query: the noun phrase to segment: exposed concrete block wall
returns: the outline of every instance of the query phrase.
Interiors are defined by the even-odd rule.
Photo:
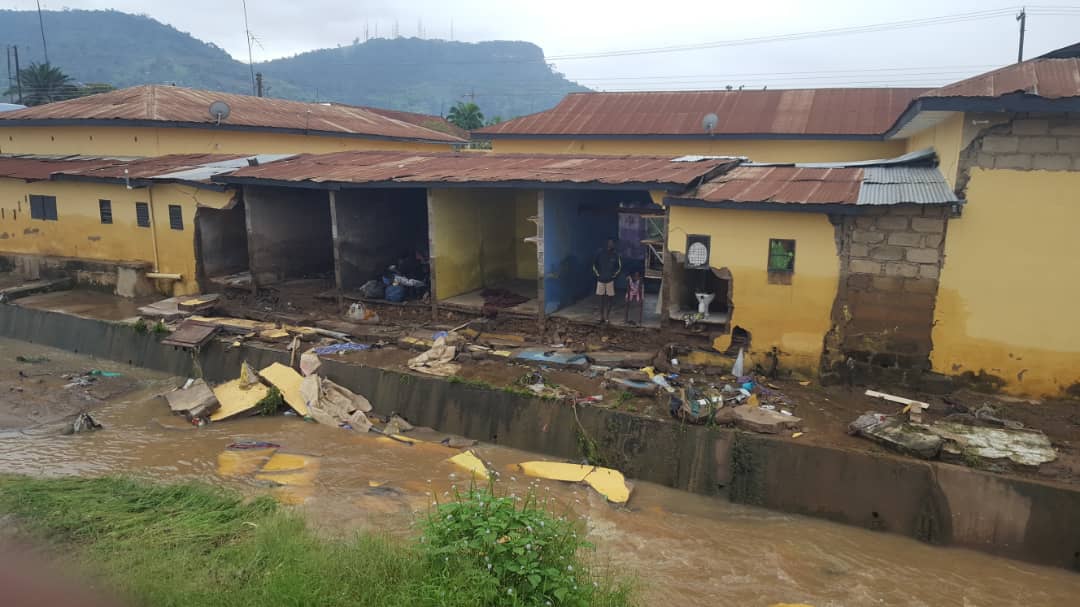
[[[931,336],[935,303],[942,264],[948,209],[940,205],[899,205],[869,209],[858,216],[843,217],[837,221],[841,277],[834,314],[834,328],[826,342],[825,373],[842,376],[851,374],[858,378],[871,378],[902,383],[916,381],[923,371],[930,368]]]
[[[428,247],[427,189],[417,188],[400,189],[372,189],[341,191],[336,193],[337,244],[343,289],[357,289],[367,281],[378,277],[404,253],[419,250],[427,253]]]
[[[197,246],[196,257],[200,281],[206,278],[231,274],[247,269],[249,261],[247,242],[246,220],[244,206],[241,201],[230,209],[221,209],[199,208],[196,213]],[[207,285],[203,284],[203,290],[208,289]]]
[[[258,286],[285,280],[320,275],[332,275],[334,267],[329,198],[327,191],[298,188],[246,187],[244,191],[251,273]]]
[[[957,190],[962,191],[966,188],[971,168],[1022,170],[1080,171],[1080,114],[1029,114],[973,116],[971,128],[980,129],[971,142],[960,154]]]

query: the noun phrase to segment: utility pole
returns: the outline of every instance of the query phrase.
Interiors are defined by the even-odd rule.
[[[37,8],[39,19],[39,23],[43,45],[43,51],[46,64],[50,64],[48,55],[46,39],[44,26],[43,21],[43,16],[40,1],[41,0],[37,0]]]
[[[263,75],[260,71],[255,74],[256,80],[256,87],[257,97],[264,97]]]
[[[19,62],[18,49],[16,44],[13,48],[14,61],[16,73],[16,87],[18,95],[18,103],[23,104],[23,98],[20,75],[21,71]]]
[[[1023,55],[1026,26],[1026,8],[1022,8],[1020,13],[1016,17],[1016,19],[1019,23],[1019,43],[1018,56],[1017,63],[1023,62]]]
[[[254,94],[256,91],[256,85],[253,64],[252,42],[252,38],[249,26],[247,9],[246,6],[246,0],[242,0],[242,5],[244,18],[245,34],[249,58],[249,70],[251,74],[251,82]]]
[[[5,46],[7,65],[7,71],[9,84],[8,88],[9,92],[9,102],[14,103],[14,94],[13,89],[14,85],[12,81],[12,66],[11,49],[10,45]]]

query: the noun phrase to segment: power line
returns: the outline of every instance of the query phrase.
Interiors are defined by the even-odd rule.
[[[40,0],[37,0],[37,9],[43,46],[43,52],[46,64],[50,64],[48,54],[45,30],[43,20],[43,15]]]
[[[246,0],[242,0],[242,5],[244,17],[245,34],[249,58],[249,67],[251,82],[252,94],[256,94],[256,81],[253,63],[252,38],[249,26],[247,9],[246,6]]]

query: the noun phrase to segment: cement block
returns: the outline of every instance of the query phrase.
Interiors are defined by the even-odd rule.
[[[1024,153],[1052,153],[1057,151],[1058,142],[1056,138],[1052,137],[1026,137],[1020,139],[1019,152]]]
[[[860,216],[855,219],[855,223],[858,228],[866,229],[875,227],[876,223],[876,219],[874,217],[864,216]]]
[[[884,233],[865,230],[857,229],[853,233],[852,238],[853,242],[860,243],[879,243],[883,241],[885,237]]]
[[[906,250],[906,260],[915,263],[929,263],[927,264],[937,263],[940,259],[940,251],[936,248],[910,248]]]
[[[921,278],[937,280],[940,274],[940,267],[935,264],[923,264],[919,266],[919,277]]]
[[[849,272],[855,274],[871,274],[876,275],[881,273],[882,269],[882,264],[874,261],[858,259],[854,259],[850,261]]]
[[[923,214],[922,205],[910,204],[899,205],[891,206],[889,212],[890,215],[901,216],[918,216]]]
[[[1046,135],[1049,131],[1049,121],[1045,119],[1022,119],[1016,120],[1012,123],[1012,133],[1015,135],[1027,136],[1032,135]]]
[[[910,293],[936,293],[938,285],[938,280],[922,278],[909,278],[903,280],[903,290]]]
[[[874,247],[871,251],[871,258],[878,261],[897,261],[904,258],[904,248],[893,246],[880,246],[878,247]]]
[[[924,247],[935,248],[939,247],[943,239],[944,235],[939,233],[935,234],[924,234]]]
[[[1057,139],[1057,151],[1061,153],[1076,156],[1080,156],[1080,136],[1075,137],[1065,137]]]
[[[992,153],[1013,153],[1019,150],[1020,138],[1013,136],[1003,136],[991,135],[984,138],[982,144],[982,151]]]
[[[1030,154],[1003,154],[995,157],[994,168],[1001,169],[1018,169],[1023,170],[1030,169],[1032,164],[1032,158]]]
[[[897,276],[874,276],[872,282],[873,288],[880,291],[899,291],[903,289],[905,279]]]
[[[941,218],[920,218],[912,218],[912,229],[917,232],[930,233],[944,233],[945,220]]]
[[[863,290],[871,288],[873,276],[871,274],[863,273],[861,274],[850,274],[847,278],[847,288],[854,290]]]
[[[1039,170],[1067,171],[1071,169],[1073,159],[1069,155],[1057,154],[1044,154],[1034,156],[1032,168]]]
[[[902,216],[889,215],[877,218],[877,225],[879,229],[886,230],[905,230],[908,226],[908,217]]]
[[[1080,158],[1076,158],[1073,162],[1073,170],[1076,171],[1080,171]]]
[[[775,411],[771,411],[748,405],[741,405],[734,408],[736,426],[741,429],[761,433],[774,434],[790,430],[798,430],[801,426],[801,419],[797,417],[784,415]]]
[[[1080,136],[1080,121],[1070,121],[1057,124],[1056,125],[1052,124],[1049,131],[1051,135],[1066,136]]]
[[[884,264],[884,272],[886,276],[916,277],[919,272],[919,265],[914,263],[898,262],[891,262]]]
[[[923,242],[924,236],[923,234],[907,232],[897,232],[889,234],[886,242],[890,245],[908,247],[917,246],[921,246]]]
[[[981,152],[976,155],[975,166],[983,168],[993,168],[994,164],[995,154]]]
[[[850,247],[849,253],[851,257],[869,257],[869,246],[865,244],[853,243]]]

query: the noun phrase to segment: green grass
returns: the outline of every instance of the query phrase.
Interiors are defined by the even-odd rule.
[[[469,606],[530,604],[519,600],[491,602],[489,574],[465,559],[454,567],[441,566],[421,542],[362,533],[345,540],[326,540],[313,533],[298,514],[278,507],[270,498],[245,499],[231,493],[201,485],[158,485],[118,478],[83,479],[79,478],[39,479],[0,476],[0,513],[12,516],[22,530],[45,541],[55,549],[56,557],[102,579],[103,586],[141,605],[198,607],[335,605],[352,606]],[[593,577],[600,584],[590,598],[593,605],[616,607],[635,604],[627,584],[604,577]]]

